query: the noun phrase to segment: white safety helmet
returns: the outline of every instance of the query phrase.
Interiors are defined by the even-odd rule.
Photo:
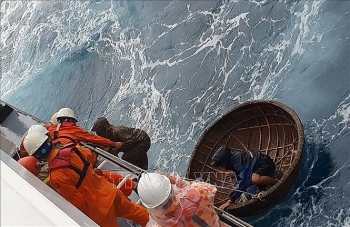
[[[42,133],[38,132],[28,132],[23,141],[23,144],[25,149],[28,153],[29,155],[33,155],[45,142],[48,138],[48,136]]]
[[[57,119],[60,118],[72,118],[77,121],[77,119],[76,118],[73,110],[69,108],[62,108],[58,111],[57,115]]]
[[[43,134],[47,134],[48,132],[48,131],[44,126],[40,125],[33,125],[28,129],[28,133],[31,132],[38,132]]]
[[[138,183],[138,193],[141,200],[143,204],[146,208],[154,208],[160,205],[166,201],[170,194],[172,188],[170,180],[165,176],[157,173],[143,173]]]
[[[57,122],[57,118],[58,112],[57,112],[53,114],[50,120],[51,125],[52,124],[55,125],[59,122]]]

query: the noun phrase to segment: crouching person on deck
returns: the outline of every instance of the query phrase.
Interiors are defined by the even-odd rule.
[[[217,190],[215,186],[207,183],[191,181],[189,182],[177,177],[168,176],[156,173],[143,173],[139,181],[138,192],[143,204],[147,209],[150,215],[150,220],[147,224],[147,227],[187,227],[191,226],[196,227],[204,226],[217,227],[229,226],[220,221],[218,216],[214,209],[214,197]]]
[[[50,139],[47,135],[37,132],[32,132],[27,134],[23,141],[25,149],[36,158],[40,160],[47,160],[50,171],[50,185],[60,194],[99,225],[109,227],[118,227],[116,217],[121,217],[129,219],[142,226],[145,226],[149,219],[148,214],[146,209],[138,205],[133,203],[119,190],[104,177],[96,174],[90,163],[86,161],[86,152],[83,152],[86,148],[79,145],[69,144],[62,147],[54,147]]]
[[[143,130],[136,128],[128,127],[120,125],[117,126],[111,125],[105,117],[99,117],[95,122],[91,130],[96,132],[97,135],[107,138],[113,141],[121,141],[123,144],[122,148],[119,150],[115,149],[109,150],[108,152],[114,155],[117,155],[119,151],[122,151],[124,153],[122,159],[145,170],[149,169],[148,168],[148,159],[147,152],[151,145],[151,141],[149,135]]]

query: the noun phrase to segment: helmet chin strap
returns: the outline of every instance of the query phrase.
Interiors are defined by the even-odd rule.
[[[58,133],[62,123],[61,124],[61,120],[57,125],[57,126],[54,132],[54,136],[53,139],[56,139],[58,137]]]

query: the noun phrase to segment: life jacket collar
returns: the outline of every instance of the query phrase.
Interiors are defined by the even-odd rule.
[[[49,168],[50,170],[60,168],[68,167],[70,166],[71,154],[72,151],[75,146],[74,142],[66,145],[64,147],[59,150],[54,158],[49,164]]]

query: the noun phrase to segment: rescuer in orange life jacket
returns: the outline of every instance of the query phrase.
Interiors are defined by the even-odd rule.
[[[41,125],[34,125],[29,128],[28,132],[37,131],[47,135],[53,138],[56,134],[56,139],[52,140],[54,145],[64,145],[72,142],[77,143],[82,141],[104,146],[111,146],[120,148],[123,143],[110,141],[110,140],[90,133],[82,128],[76,125],[77,120],[73,111],[69,108],[61,108],[59,111],[53,114],[50,120],[50,123],[43,126]],[[117,185],[124,177],[116,173],[109,172],[96,169],[96,173],[98,173],[105,176],[108,181]],[[130,179],[128,179],[124,185],[119,189],[128,197],[136,187],[137,183]],[[41,163],[41,170],[39,175],[36,175],[45,183],[49,184],[48,173],[48,168],[45,163]],[[95,166],[97,158],[96,154],[90,150],[87,150],[86,154],[87,156],[87,161],[93,166]],[[28,154],[23,145],[23,140],[20,147],[21,157],[25,157],[29,155]],[[28,160],[26,163],[25,159],[21,160],[21,164],[28,169],[30,169],[30,167],[27,168],[27,163],[32,163]]]
[[[115,142],[100,136],[95,135],[85,130],[81,127],[76,124],[77,120],[75,114],[73,110],[69,108],[61,108],[57,114],[57,125],[52,125],[47,128],[50,136],[53,140],[54,144],[60,143],[64,145],[72,142],[76,143],[81,142],[86,142],[106,147],[113,147],[120,150],[123,146],[123,142]]]
[[[27,132],[23,137],[20,146],[19,154],[20,158],[18,162],[45,183],[49,185],[48,171],[48,167],[47,163],[43,162],[39,163],[34,157],[30,157],[28,153],[25,149],[23,144],[23,140],[25,136],[26,136],[28,132],[34,132],[34,131],[43,133],[44,134],[48,135],[49,132],[48,132],[47,128],[52,125],[56,125],[57,123],[57,116],[58,112],[55,112],[52,116],[49,123],[44,125],[33,125],[29,128]],[[37,163],[34,166],[33,163]]]
[[[34,159],[30,158],[28,158],[29,154],[28,153],[25,149],[23,144],[23,140],[27,134],[27,133],[32,132],[39,132],[48,135],[48,132],[46,128],[42,125],[32,125],[24,136],[22,140],[20,145],[20,149],[19,153],[21,158],[17,161],[21,164],[40,179],[46,183],[48,183],[48,167],[47,163],[38,163],[35,167],[31,165],[34,163]]]
[[[21,153],[24,154],[24,157],[19,159],[18,162],[45,183],[49,184],[48,172],[49,170],[48,166],[46,162],[39,162],[37,159],[36,165],[32,166],[34,162],[33,157],[28,157],[28,154],[23,145],[23,141],[22,139],[21,148]],[[117,185],[125,178],[121,175],[113,172],[103,171],[96,169],[96,173],[102,176],[106,177],[107,180],[116,185]],[[127,179],[124,185],[119,189],[127,196],[131,195],[133,189],[137,189],[136,188],[137,183],[130,179]],[[29,128],[27,133],[34,132],[39,132],[49,136],[49,133],[44,126],[40,125],[33,125]],[[92,151],[88,149],[84,149],[85,153],[87,156],[87,161],[94,167],[96,160],[96,154]],[[39,173],[37,172],[39,169]]]
[[[50,171],[50,183],[53,188],[66,199],[74,205],[80,210],[101,226],[116,227],[118,225],[115,217],[121,217],[129,219],[142,226],[145,226],[149,219],[148,214],[146,209],[138,205],[133,203],[119,190],[104,177],[97,174],[90,163],[86,160],[88,157],[87,153],[88,148],[74,144],[68,144],[61,146],[54,146],[50,138],[46,135],[39,132],[30,132],[25,137],[23,143],[27,152],[39,160],[47,160]]]
[[[57,112],[52,115],[52,116],[49,123],[44,125],[33,125],[29,128],[27,132],[23,137],[20,146],[20,157],[24,157],[28,156],[28,154],[23,145],[23,139],[26,135],[29,132],[33,131],[37,131],[42,133],[44,134],[48,134],[48,130],[47,130],[50,126],[58,124],[57,123],[57,116],[58,112]]]
[[[53,144],[57,145],[58,144],[64,145],[69,143],[73,143],[86,142],[94,144],[105,147],[112,147],[117,150],[124,148],[124,142],[115,142],[109,139],[91,133],[85,130],[81,127],[76,124],[77,120],[75,114],[73,110],[69,108],[61,108],[57,113],[56,118],[58,124],[49,126],[48,127],[49,134],[53,141]],[[107,177],[109,181],[118,184],[123,178],[121,175],[114,173],[103,171],[102,173]],[[121,189],[127,196],[131,194],[132,190],[136,187],[136,183],[128,179],[125,185]],[[94,166],[96,162],[97,158],[96,152],[89,152],[87,160]]]

